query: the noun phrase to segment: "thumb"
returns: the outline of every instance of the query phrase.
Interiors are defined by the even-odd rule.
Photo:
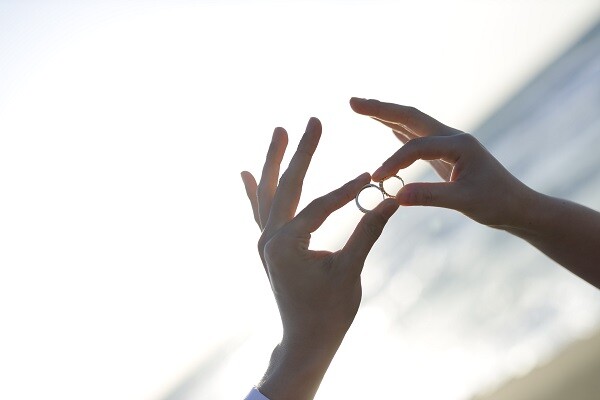
[[[449,208],[459,210],[463,204],[462,196],[455,183],[451,182],[440,182],[436,183],[411,183],[406,185],[397,193],[396,198],[397,202],[401,205],[408,206],[414,206],[416,205]]]
[[[371,249],[380,236],[386,224],[399,206],[393,199],[386,199],[379,204],[376,208],[368,212],[363,216],[345,245],[339,255],[345,259],[344,265],[356,275],[360,275],[366,259]]]

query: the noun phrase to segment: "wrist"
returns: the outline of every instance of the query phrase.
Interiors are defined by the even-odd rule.
[[[552,221],[552,216],[554,208],[552,198],[528,188],[516,198],[515,212],[512,218],[501,228],[506,231],[519,237],[526,239],[533,239],[541,235],[545,235],[550,232],[547,227]]]
[[[299,342],[284,338],[280,344],[275,347],[266,373],[257,387],[261,392],[271,400],[286,399],[300,399],[304,400],[313,398],[341,342],[325,344],[316,340]]]
[[[507,201],[507,206],[501,213],[502,217],[499,224],[489,226],[503,230],[513,234],[520,232],[525,233],[529,231],[533,231],[543,217],[540,213],[544,199],[542,194],[523,184],[518,190],[512,190]]]

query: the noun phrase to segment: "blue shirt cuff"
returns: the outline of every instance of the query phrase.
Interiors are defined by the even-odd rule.
[[[245,400],[270,400],[262,394],[255,386],[248,394],[244,399]]]

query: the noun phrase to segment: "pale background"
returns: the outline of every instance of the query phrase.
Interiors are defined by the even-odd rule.
[[[301,205],[365,171],[372,171],[400,145],[387,130],[349,110],[348,98],[362,96],[416,106],[449,125],[474,132],[509,99],[599,20],[600,4],[596,1],[477,1],[369,2],[17,1],[0,1],[0,398],[121,399],[239,399],[259,379],[280,333],[277,311],[256,252],[257,230],[238,174],[243,169],[259,173],[274,126],[284,126],[290,134],[289,156],[311,115],[322,119],[324,135],[308,174]],[[597,290],[563,271],[528,246],[444,210],[409,209],[398,212],[365,266],[365,300],[355,323],[325,379],[318,397],[324,399],[359,396],[416,399],[463,399],[515,375],[524,374],[563,345],[598,329],[600,300]],[[571,135],[567,125],[563,135],[540,142],[535,138],[492,148],[517,176],[540,190],[578,178],[572,164],[593,154],[587,169],[597,171],[598,128],[585,133],[580,146],[565,146]],[[338,247],[361,216],[351,204],[335,215],[315,236],[314,247]],[[546,168],[519,170],[511,157],[511,144],[537,161],[560,160]],[[596,174],[573,199],[600,209]],[[409,182],[425,176],[425,166],[419,163],[402,174]],[[599,92],[597,68],[589,91],[596,106]],[[510,270],[515,282],[496,272]],[[526,290],[511,283],[526,282]]]

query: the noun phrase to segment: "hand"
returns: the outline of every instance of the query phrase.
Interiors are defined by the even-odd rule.
[[[270,365],[258,388],[270,399],[312,399],[328,366],[356,315],[362,296],[360,276],[366,257],[390,217],[399,208],[394,200],[385,201],[363,217],[343,248],[337,252],[309,250],[310,234],[318,229],[330,214],[349,202],[370,179],[369,173],[365,173],[328,194],[314,200],[296,215],[304,178],[321,134],[321,125],[318,119],[312,117],[288,167],[277,184],[280,166],[287,144],[287,133],[281,128],[275,129],[258,186],[253,175],[246,171],[241,174],[256,221],[262,231],[258,244],[259,253],[273,290],[283,325],[283,338],[273,353]]]
[[[443,207],[459,211],[476,221],[489,226],[502,229],[527,241],[555,261],[594,286],[600,289],[600,213],[583,205],[539,193],[526,186],[507,171],[473,136],[449,127],[414,108],[371,100],[352,98],[350,104],[355,112],[369,116],[391,128],[404,145],[373,173],[373,180],[381,180],[396,173],[419,159],[429,160],[445,182],[433,183],[409,183],[398,192],[396,199],[401,205],[423,205]]]
[[[369,116],[391,128],[393,133],[405,144],[373,173],[373,180],[378,181],[395,174],[420,159],[429,161],[445,182],[433,183],[410,183],[403,187],[397,195],[397,201],[402,205],[423,205],[443,207],[459,211],[476,221],[492,227],[505,228],[522,222],[524,206],[531,203],[536,194],[506,170],[473,136],[447,126],[414,108],[371,100],[352,98],[350,104],[355,112]]]

